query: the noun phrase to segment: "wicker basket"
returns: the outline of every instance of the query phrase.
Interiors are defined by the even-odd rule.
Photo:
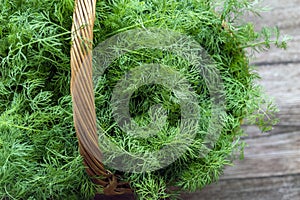
[[[94,101],[94,96],[92,78],[92,51],[93,30],[95,15],[96,0],[75,0],[75,7],[73,15],[72,38],[71,59],[71,70],[72,74],[71,81],[71,90],[73,105],[74,122],[77,136],[79,143],[80,153],[84,159],[84,163],[87,167],[86,170],[88,174],[96,184],[103,186],[105,195],[115,195],[128,193],[132,193],[128,183],[119,183],[117,176],[106,170],[101,160],[101,152],[98,145],[98,140],[96,124],[96,117]]]

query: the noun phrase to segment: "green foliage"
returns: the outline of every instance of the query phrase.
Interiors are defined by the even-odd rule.
[[[99,2],[98,9],[102,9],[98,16],[95,27],[95,45],[110,36],[128,29],[154,27],[166,28],[178,31],[191,36],[209,53],[220,71],[225,88],[227,116],[223,120],[225,124],[220,137],[213,150],[203,158],[198,155],[201,148],[211,115],[209,93],[197,72],[193,71],[185,61],[172,54],[155,50],[133,52],[122,56],[113,63],[99,82],[97,86],[96,95],[97,112],[100,124],[118,145],[131,152],[146,152],[160,149],[166,144],[170,143],[178,131],[180,108],[173,93],[169,90],[160,86],[150,85],[141,87],[131,96],[130,108],[131,116],[140,126],[148,124],[151,120],[151,116],[148,111],[155,105],[160,104],[168,113],[167,125],[153,137],[138,139],[129,134],[125,134],[114,122],[109,105],[114,86],[121,79],[125,72],[138,66],[142,63],[159,63],[171,67],[186,77],[197,93],[197,98],[201,107],[200,129],[194,142],[187,148],[187,152],[171,165],[156,172],[141,174],[124,174],[124,179],[130,181],[140,199],[161,199],[175,197],[177,191],[160,192],[164,187],[175,186],[184,190],[194,191],[218,180],[224,166],[232,164],[233,152],[242,152],[245,144],[238,139],[244,134],[240,127],[242,120],[247,118],[249,122],[256,124],[264,131],[268,131],[277,121],[275,117],[276,107],[264,97],[260,86],[254,83],[259,77],[249,64],[249,59],[245,48],[260,52],[269,49],[272,43],[279,48],[286,48],[286,38],[280,39],[279,29],[263,28],[261,32],[255,32],[253,23],[241,23],[242,16],[248,12],[259,14],[253,2],[229,0],[220,2],[212,1],[119,1]],[[161,184],[161,190],[156,187]],[[157,164],[154,159],[153,163]]]
[[[273,44],[280,48],[286,48],[286,38],[281,39],[278,29],[265,28],[260,32],[254,31],[254,25],[250,23],[240,23],[240,19],[247,12],[259,13],[254,1],[236,0],[213,1],[201,0],[178,1],[154,0],[110,0],[97,2],[97,16],[94,33],[94,42],[95,46],[100,42],[115,34],[129,29],[149,27],[168,28],[192,36],[210,55],[215,61],[220,72],[225,86],[226,106],[227,113],[221,135],[213,150],[203,158],[199,158],[198,153],[211,115],[207,89],[185,61],[167,52],[148,50],[129,53],[116,60],[97,85],[96,92],[97,115],[101,117],[99,123],[120,146],[137,151],[147,151],[158,149],[172,138],[177,131],[179,106],[173,93],[165,88],[155,85],[141,88],[135,92],[131,100],[131,114],[140,125],[149,123],[151,116],[147,114],[151,106],[161,103],[168,112],[167,126],[162,128],[158,135],[147,140],[140,140],[123,133],[115,124],[108,105],[113,87],[126,71],[143,63],[161,63],[180,71],[190,81],[198,95],[199,104],[201,108],[201,128],[196,139],[185,154],[169,166],[158,171],[139,174],[124,173],[123,179],[129,181],[140,199],[155,199],[174,198],[181,189],[193,191],[218,180],[224,166],[233,164],[231,159],[233,152],[242,151],[245,144],[238,139],[244,134],[240,127],[240,123],[244,118],[257,125],[264,131],[270,130],[277,120],[273,118],[276,107],[270,101],[266,101],[260,87],[254,83],[259,77],[250,66],[246,49],[251,49],[258,52],[266,50]],[[78,151],[77,141],[73,125],[71,99],[69,90],[70,76],[70,33],[72,21],[73,0],[11,0],[0,0],[2,7],[0,14],[0,142],[0,199],[90,199],[100,189],[92,183],[85,173]],[[169,186],[176,186],[178,190],[169,190]]]
[[[1,0],[0,31],[0,114],[0,199],[87,199],[93,196],[97,188],[90,181],[85,172],[82,160],[78,153],[77,141],[73,124],[71,99],[69,90],[70,72],[69,58],[71,17],[73,9],[73,1],[69,0],[59,1],[13,1]]]

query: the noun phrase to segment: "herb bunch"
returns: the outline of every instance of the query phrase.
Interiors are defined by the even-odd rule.
[[[85,174],[82,159],[79,155],[77,141],[73,124],[71,99],[69,90],[70,74],[70,41],[73,5],[73,1],[39,1],[35,0],[23,1],[15,0],[11,1],[1,0],[0,4],[2,8],[0,12],[0,63],[0,178],[0,199],[88,199],[92,197],[97,189]]]
[[[190,147],[189,151],[169,166],[158,171],[142,173],[122,173],[123,181],[129,181],[139,199],[158,199],[175,198],[181,190],[195,191],[219,179],[224,165],[231,165],[234,152],[242,152],[245,144],[240,139],[244,134],[240,123],[244,119],[256,124],[264,131],[269,130],[277,121],[273,116],[277,107],[265,99],[261,87],[254,82],[260,77],[250,65],[247,50],[264,51],[274,44],[279,48],[286,48],[286,38],[280,39],[279,29],[265,28],[261,32],[256,32],[252,23],[242,21],[243,15],[249,12],[259,14],[255,1],[235,0],[214,1],[200,0],[179,1],[153,0],[142,1],[136,0],[110,0],[97,2],[96,19],[94,30],[94,46],[115,34],[129,29],[153,27],[171,29],[193,37],[209,54],[214,60],[220,72],[225,89],[226,107],[226,115],[221,135],[214,148],[206,157],[199,158],[197,154],[210,117],[210,103],[207,99],[208,91],[199,78],[189,68],[189,64],[175,55],[157,50],[141,50],[137,53],[129,53],[117,58],[95,87],[95,101],[97,108],[96,112],[101,126],[120,146],[137,151],[145,151],[158,149],[176,133],[179,121],[180,109],[171,90],[155,85],[139,88],[132,97],[130,103],[130,112],[135,121],[141,125],[147,124],[152,116],[148,115],[150,107],[159,103],[168,111],[167,126],[157,136],[144,141],[131,137],[120,130],[114,122],[109,105],[112,91],[117,82],[126,72],[142,63],[161,63],[180,71],[190,81],[198,95],[201,112],[201,130]],[[26,0],[0,0],[3,9],[0,15],[0,60],[0,199],[89,199],[97,192],[101,192],[101,188],[93,184],[85,173],[79,152],[72,119],[72,104],[69,90],[70,76],[70,40],[74,0]],[[170,186],[175,186],[177,190],[170,190]]]

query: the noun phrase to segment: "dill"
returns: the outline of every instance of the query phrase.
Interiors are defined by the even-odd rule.
[[[111,0],[97,2],[94,36],[94,46],[115,34],[129,29],[153,27],[172,29],[193,37],[209,54],[215,61],[225,86],[226,108],[227,115],[221,135],[214,148],[206,157],[199,158],[197,153],[201,147],[201,137],[205,132],[211,114],[207,88],[201,85],[201,79],[189,70],[189,65],[182,59],[170,53],[157,50],[143,50],[127,53],[116,60],[99,82],[95,91],[96,110],[100,124],[114,140],[124,149],[140,152],[158,149],[171,140],[176,132],[180,107],[171,91],[163,87],[155,85],[139,88],[133,95],[130,102],[130,112],[139,125],[147,124],[150,119],[148,112],[151,107],[159,103],[168,111],[167,121],[170,127],[163,127],[158,136],[142,140],[127,135],[118,128],[110,113],[109,102],[113,88],[125,72],[142,63],[158,62],[173,67],[187,77],[199,95],[199,104],[201,108],[201,130],[185,154],[169,166],[157,171],[138,174],[132,173],[123,173],[123,180],[129,181],[139,199],[159,199],[176,198],[179,191],[194,191],[218,180],[225,165],[232,165],[232,153],[242,151],[245,143],[239,139],[245,134],[240,126],[243,119],[258,125],[262,131],[269,131],[277,121],[275,114],[277,110],[276,106],[266,98],[260,86],[255,83],[259,76],[249,62],[248,50],[261,52],[267,50],[272,45],[286,49],[288,37],[282,38],[277,28],[264,28],[258,32],[254,30],[254,24],[242,20],[247,11],[258,15],[260,11],[254,1],[236,0],[213,1],[201,0],[176,1],[156,0]],[[0,0],[2,8],[0,12],[0,146],[0,199],[91,199],[96,192],[101,192],[101,188],[90,181],[85,172],[79,152],[72,116],[72,105],[69,88],[70,80],[70,34],[74,1],[70,0],[11,0]],[[178,190],[169,190],[170,186],[176,186]]]

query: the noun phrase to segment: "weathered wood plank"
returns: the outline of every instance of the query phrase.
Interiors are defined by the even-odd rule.
[[[243,125],[243,127],[242,127],[247,135],[243,137],[244,139],[253,138],[264,137],[268,137],[272,135],[285,134],[287,133],[300,131],[300,125],[277,125],[272,128],[274,129],[268,132],[261,132],[258,127],[253,125],[249,126]]]
[[[288,47],[287,52],[273,47],[268,52],[256,54],[254,61],[256,63],[267,63],[290,62],[300,62],[300,37],[299,33],[300,29],[300,14],[299,10],[300,6],[300,0],[287,0],[283,1],[279,0],[266,0],[262,2],[263,6],[267,5],[267,6],[272,8],[270,12],[265,12],[261,14],[261,17],[256,17],[252,15],[244,17],[248,20],[254,22],[259,31],[263,26],[267,26],[272,27],[277,26],[281,31],[283,35],[290,35],[293,39],[288,43]]]
[[[299,79],[300,75],[300,64],[292,64],[284,65],[272,65],[261,66],[257,68],[258,73],[263,77],[258,83],[263,86],[267,94],[271,97],[273,97],[275,102],[278,106],[280,110],[277,116],[280,120],[278,124],[274,128],[271,132],[267,133],[261,133],[257,127],[244,125],[244,128],[248,134],[248,137],[263,137],[276,134],[300,131],[300,83]]]
[[[262,66],[256,69],[263,79],[259,82],[265,89],[267,93],[275,98],[277,103],[278,103],[280,108],[284,110],[288,110],[291,106],[295,106],[295,110],[291,108],[288,113],[293,112],[297,112],[296,109],[300,109],[300,80],[299,82],[300,74],[300,63],[298,64],[294,64],[280,65],[272,66],[268,65],[266,66]]]
[[[300,174],[300,131],[298,132],[274,135],[271,135],[267,137],[253,138],[245,139],[248,145],[245,149],[245,156],[244,160],[235,161],[235,166],[227,167],[224,172],[224,174],[220,179],[248,178],[263,177],[284,175],[289,174]]]
[[[299,105],[285,105],[279,104],[278,106],[280,109],[276,116],[279,120],[278,124],[277,125],[273,127],[273,130],[267,133],[261,133],[257,127],[256,126],[247,124],[247,121],[244,122],[243,127],[243,128],[247,134],[248,133],[249,137],[254,137],[262,135],[263,136],[281,133],[285,133],[289,132],[300,131],[300,102]]]
[[[289,64],[287,65],[266,66],[262,66],[257,69],[262,78],[259,82],[264,88],[266,92],[269,96],[273,97],[280,111],[278,114],[278,117],[280,120],[277,127],[280,126],[292,126],[295,128],[300,125],[300,83],[299,79],[300,75],[300,64]]]
[[[266,177],[251,179],[242,179],[222,180],[215,184],[208,186],[202,190],[195,193],[189,194],[184,194],[180,197],[185,200],[298,200],[300,196],[300,174],[298,175],[292,175],[272,177]]]

